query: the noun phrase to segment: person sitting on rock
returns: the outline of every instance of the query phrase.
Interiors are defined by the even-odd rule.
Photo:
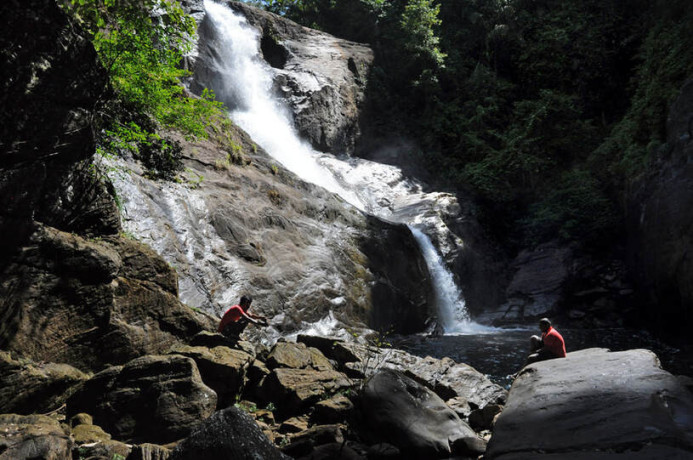
[[[240,303],[229,308],[223,316],[218,327],[218,331],[228,338],[234,341],[238,341],[241,334],[249,323],[266,326],[268,320],[263,316],[255,315],[249,312],[252,301],[251,297],[247,295],[243,295],[240,300]]]
[[[539,322],[539,327],[542,332],[542,337],[534,335],[530,338],[531,353],[527,359],[526,365],[534,362],[557,358],[562,358],[566,357],[566,351],[564,339],[558,331],[551,326],[551,321],[547,318],[542,318]]]

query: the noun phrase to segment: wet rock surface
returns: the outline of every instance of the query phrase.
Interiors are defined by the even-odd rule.
[[[319,187],[305,183],[276,163],[241,133],[237,140],[251,164],[225,164],[226,152],[211,141],[192,143],[180,138],[184,153],[186,170],[181,184],[153,182],[143,177],[141,169],[135,162],[118,163],[130,174],[114,176],[114,181],[122,196],[125,212],[123,226],[153,248],[175,267],[179,278],[181,299],[188,304],[219,316],[246,292],[252,292],[254,311],[272,318],[270,333],[286,334],[328,317],[332,311],[337,322],[364,327],[376,317],[394,321],[396,328],[409,331],[423,329],[431,305],[432,291],[426,266],[417,250],[408,254],[403,264],[401,247],[416,248],[415,243],[407,228],[367,217],[334,195]],[[252,337],[255,328],[247,328]],[[250,257],[249,247],[256,256]]]
[[[621,352],[610,352],[604,349],[588,349],[567,354],[568,358],[551,360],[532,364],[521,371],[511,388],[507,404],[495,424],[486,455],[488,459],[551,458],[633,458],[644,459],[687,458],[693,454],[693,396],[674,376],[662,370],[655,355],[647,350],[632,350]]]

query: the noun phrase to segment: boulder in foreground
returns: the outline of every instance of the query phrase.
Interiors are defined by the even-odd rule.
[[[506,407],[497,420],[485,459],[503,460],[532,459],[596,459],[607,458],[640,459],[678,459],[693,458],[693,396],[676,377],[663,370],[655,354],[646,350],[632,350],[620,352],[610,352],[604,349],[590,349],[569,353],[567,358],[535,363],[523,369],[513,384]]]

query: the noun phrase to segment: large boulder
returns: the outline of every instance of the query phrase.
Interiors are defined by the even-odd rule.
[[[628,264],[639,291],[644,297],[642,316],[646,317],[650,323],[666,331],[667,335],[676,334],[687,337],[693,322],[693,260],[690,256],[693,250],[693,215],[690,211],[693,207],[693,130],[691,122],[693,115],[693,80],[689,80],[683,87],[679,96],[671,108],[667,123],[667,145],[659,150],[645,177],[632,187],[628,199],[627,218],[628,240]]]
[[[167,443],[187,436],[195,426],[214,412],[217,400],[216,393],[203,383],[194,361],[186,357],[174,355],[170,356],[146,356],[133,360],[125,365],[109,368],[97,374],[69,399],[67,405],[68,416],[82,412],[92,414],[95,423],[102,427],[115,438],[121,440]]]
[[[368,380],[359,399],[359,406],[363,422],[366,426],[361,427],[373,443],[386,442],[399,448],[403,458],[447,458],[453,455],[462,455],[477,456],[485,451],[485,444],[466,423],[433,392],[397,371],[385,369],[378,372]]]
[[[257,459],[272,460],[289,460],[287,456],[281,453],[266,437],[253,419],[241,410],[235,407],[231,407],[221,411],[217,412],[206,420],[183,441],[176,446],[168,460],[196,460],[202,458],[206,458],[218,460],[253,460]]]
[[[244,351],[221,346],[209,348],[199,346],[195,347],[182,345],[174,348],[171,353],[192,358],[195,362],[198,368],[203,382],[216,392],[218,398],[217,403],[217,408],[225,408],[234,403],[243,388],[247,371],[253,362],[255,358]]]
[[[571,353],[564,359],[557,359],[531,364],[522,370],[513,384],[506,407],[497,419],[485,458],[502,460],[558,458],[564,459],[613,458],[659,459],[690,458],[693,454],[693,396],[675,377],[662,369],[656,356],[648,350],[632,350],[612,353],[604,349],[589,349]]]
[[[76,388],[80,384],[90,378],[86,374],[67,364],[44,363],[34,363],[28,360],[21,360],[13,359],[9,353],[0,350],[0,413],[30,414],[35,413],[46,413],[61,407]]]
[[[0,460],[30,460],[34,459],[57,460],[68,460],[72,459],[71,449],[73,444],[68,432],[63,428],[57,420],[43,415],[30,415],[24,416],[12,414],[2,414],[0,418]]]
[[[275,402],[279,414],[284,417],[304,412],[317,402],[332,394],[353,387],[353,382],[340,372],[333,370],[326,370],[277,368],[264,378],[261,386],[258,390],[259,395],[263,400]]]

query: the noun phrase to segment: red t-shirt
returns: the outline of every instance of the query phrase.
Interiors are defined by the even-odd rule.
[[[542,335],[542,339],[544,344],[544,347],[553,353],[557,357],[566,357],[566,350],[564,340],[560,333],[550,326],[548,330]]]
[[[226,311],[222,318],[218,328],[218,332],[222,332],[229,323],[238,321],[243,315],[244,311],[240,305],[234,305]]]

